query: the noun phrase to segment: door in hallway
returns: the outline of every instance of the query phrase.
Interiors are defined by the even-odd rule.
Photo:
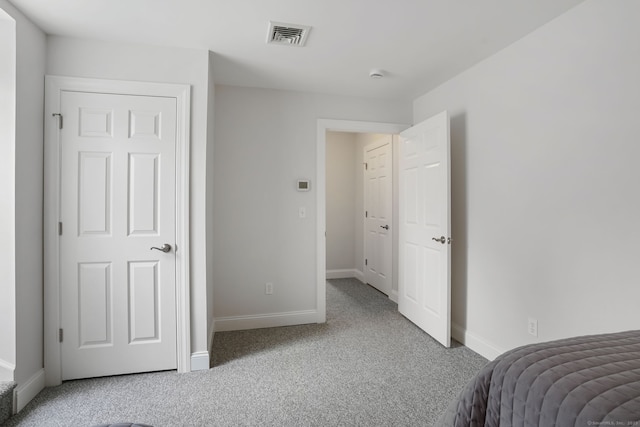
[[[377,141],[373,142],[365,147],[365,225],[365,264],[364,269],[366,282],[387,295],[391,294],[392,284],[392,203],[392,135],[380,135]]]

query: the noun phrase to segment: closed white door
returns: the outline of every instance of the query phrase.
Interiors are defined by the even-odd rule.
[[[61,156],[60,245],[60,306],[62,337],[62,380],[138,372],[175,369],[176,365],[175,191],[176,98],[73,92],[62,92],[61,111],[64,125],[60,133]],[[151,247],[164,248],[166,252]]]
[[[446,111],[400,133],[399,208],[399,289],[398,306],[401,313],[446,347],[450,347],[450,256],[451,252],[450,225],[450,151],[449,118]]]
[[[391,292],[392,266],[392,156],[391,135],[383,135],[380,140],[370,144],[365,147],[365,221],[365,281],[387,295]]]

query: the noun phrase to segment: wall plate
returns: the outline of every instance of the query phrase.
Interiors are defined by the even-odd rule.
[[[299,191],[310,191],[310,180],[304,179],[299,179],[301,180],[297,180],[297,182],[296,189]]]

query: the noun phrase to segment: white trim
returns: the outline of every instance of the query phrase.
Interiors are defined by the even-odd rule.
[[[191,372],[197,371],[208,370],[210,367],[210,357],[208,351],[202,351],[196,352],[191,354]]]
[[[13,364],[0,359],[0,381],[13,381],[14,379],[15,369],[15,365]]]
[[[215,329],[217,332],[222,331],[229,331],[276,327],[298,325],[302,324],[317,323],[318,313],[314,310],[307,310],[305,311],[285,312],[260,315],[223,317],[215,319]]]
[[[355,278],[364,284],[366,284],[366,280],[363,271],[359,270],[356,269],[354,278]]]
[[[336,269],[332,270],[327,270],[326,273],[326,280],[333,279],[352,278],[356,278],[357,273],[357,269]]]
[[[398,290],[396,289],[392,289],[389,295],[389,299],[393,301],[394,303],[398,304]]]
[[[38,393],[44,389],[45,385],[45,369],[40,369],[25,382],[23,384],[19,384],[14,390],[13,401],[13,413],[15,414],[22,410]]]
[[[60,346],[58,339],[58,331],[60,323],[59,301],[60,295],[59,272],[58,231],[60,186],[59,179],[59,148],[60,144],[57,120],[51,114],[59,112],[61,92],[68,91],[172,97],[176,99],[177,106],[176,155],[176,269],[177,367],[178,372],[189,372],[191,368],[190,315],[190,284],[189,221],[190,207],[189,203],[190,182],[189,177],[190,157],[190,92],[192,88],[188,85],[77,78],[73,77],[45,76],[45,100],[44,195],[44,350],[45,384],[51,386],[60,384],[62,376]]]
[[[176,85],[174,90],[177,103],[176,158],[176,242],[178,246],[176,252],[176,282],[177,334],[176,338],[177,368],[177,372],[191,372],[191,359],[189,355],[191,351],[190,274],[190,161],[190,127],[191,89],[190,85]]]
[[[316,315],[316,323],[322,323],[326,322],[326,175],[326,133],[328,126],[323,120],[318,120],[317,131],[316,156],[317,160],[316,171],[316,204],[317,208],[316,217]]]
[[[213,343],[215,334],[215,321],[212,319],[208,327],[209,328],[208,333],[208,337],[207,346],[208,352],[211,352],[213,347]]]
[[[489,360],[493,360],[506,351],[499,348],[485,339],[469,332],[458,324],[451,322],[451,333],[453,338],[470,349]]]
[[[398,124],[374,122],[326,119],[318,119],[317,124],[316,159],[316,204],[317,208],[316,215],[317,220],[316,227],[316,300],[317,322],[322,323],[326,321],[326,185],[326,131],[337,131],[361,133],[375,133],[398,134],[411,126],[407,124]]]

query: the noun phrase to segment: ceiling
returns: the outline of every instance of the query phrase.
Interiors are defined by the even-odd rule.
[[[214,54],[214,77],[217,84],[283,89],[387,99],[414,99],[478,62],[516,41],[584,0],[267,0],[9,0],[48,34],[104,40],[212,50]],[[305,48],[266,44],[269,20],[312,26]],[[384,70],[385,78],[369,79],[369,71],[374,68]]]

